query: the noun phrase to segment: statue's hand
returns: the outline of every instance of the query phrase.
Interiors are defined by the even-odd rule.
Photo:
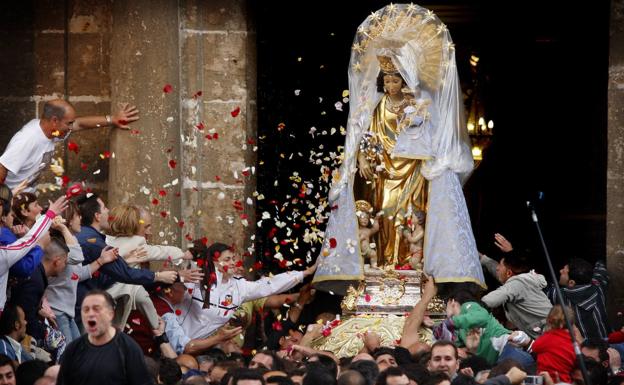
[[[358,158],[359,173],[361,177],[366,178],[364,179],[370,180],[374,178],[374,173],[373,169],[368,161],[365,157],[360,155]]]

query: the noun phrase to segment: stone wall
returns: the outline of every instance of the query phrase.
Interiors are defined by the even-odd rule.
[[[80,146],[77,154],[60,147],[58,156],[65,160],[66,173],[72,181],[86,181],[91,188],[108,198],[109,208],[124,201],[149,207],[154,214],[154,231],[156,238],[169,243],[187,244],[182,240],[205,236],[211,242],[216,240],[234,244],[240,249],[250,246],[247,241],[253,232],[255,206],[252,194],[255,189],[255,71],[255,33],[246,1],[156,0],[116,1],[68,0],[69,49],[65,50],[65,2],[45,0],[29,0],[18,2],[4,2],[0,7],[2,21],[0,67],[3,78],[0,94],[0,112],[5,128],[0,131],[0,148],[4,148],[13,134],[29,120],[38,116],[43,102],[67,94],[80,115],[106,115],[122,101],[138,105],[142,118],[128,131],[101,129],[73,134],[71,140]],[[55,181],[51,173],[47,173],[49,182]]]
[[[0,149],[4,149],[13,134],[31,119],[38,117],[44,101],[64,96],[67,85],[69,98],[80,115],[105,114],[110,112],[110,78],[109,69],[111,22],[111,4],[107,2],[77,0],[68,2],[68,60],[65,68],[65,9],[61,1],[31,1],[3,2],[0,9],[0,35],[0,71],[1,75],[0,102],[0,114],[4,125],[0,132]],[[78,154],[65,152],[62,148],[57,155],[65,160],[67,176],[73,181],[87,180],[94,190],[105,192],[108,175],[108,162],[101,159],[98,155],[107,150],[109,145],[107,128],[90,132],[73,134],[71,140],[80,144]],[[49,173],[47,181],[54,181]]]
[[[624,309],[624,151],[624,0],[611,0],[609,80],[608,91],[609,104],[608,111],[608,142],[607,195],[607,250],[606,250],[608,270],[611,278],[609,291],[610,311],[612,316]]]
[[[246,203],[255,188],[252,172],[255,162],[253,146],[246,143],[255,141],[255,36],[248,21],[245,1],[182,1],[177,5],[169,0],[153,1],[115,2],[113,9],[113,27],[111,73],[124,75],[112,79],[112,102],[129,101],[141,107],[141,120],[134,132],[114,131],[111,139],[115,158],[111,160],[110,199],[112,203],[135,202],[152,207],[157,214],[154,232],[175,243],[201,237],[234,244],[240,249],[249,245],[245,241],[253,231],[255,205]]]

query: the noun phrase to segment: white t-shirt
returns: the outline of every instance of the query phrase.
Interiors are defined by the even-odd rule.
[[[40,125],[40,119],[33,119],[14,135],[8,145],[5,151],[0,158],[0,163],[8,170],[5,182],[8,187],[12,189],[28,178],[29,182],[28,188],[24,190],[32,193],[42,171],[50,164],[55,148],[55,141],[46,137]]]

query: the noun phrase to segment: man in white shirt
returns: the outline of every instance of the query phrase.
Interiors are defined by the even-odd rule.
[[[24,191],[33,192],[40,174],[50,163],[54,153],[55,143],[63,140],[73,131],[109,126],[125,129],[129,129],[128,124],[139,119],[138,110],[133,106],[122,104],[120,110],[114,115],[77,117],[73,106],[65,100],[57,99],[46,102],[40,119],[33,119],[14,135],[0,158],[0,182],[3,182],[13,189],[26,180],[26,187]]]

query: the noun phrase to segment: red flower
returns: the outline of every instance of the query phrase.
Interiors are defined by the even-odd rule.
[[[192,288],[188,288],[188,292],[191,296],[192,294],[194,289]]]
[[[175,312],[176,316],[180,316],[182,313],[183,312],[179,309],[176,309]]]
[[[166,218],[168,215],[169,214],[165,211],[161,211],[160,213],[161,217]]]
[[[181,228],[183,228],[185,223],[185,222],[181,220],[178,222],[178,226]]]
[[[86,171],[88,167],[88,163],[81,162],[80,164],[80,168],[85,171]]]
[[[111,157],[111,155],[110,151],[105,151],[99,156],[103,159],[107,159]]]
[[[272,323],[272,326],[273,330],[280,331],[283,329],[282,325],[280,321],[276,321]]]
[[[73,274],[72,272],[71,280],[79,280],[80,277],[74,272]]]
[[[198,259],[196,262],[198,267],[202,267],[204,264],[204,260],[202,259]]]
[[[153,198],[151,203],[154,205],[158,205],[159,204],[159,200],[155,198]]]
[[[175,169],[177,164],[178,163],[174,160],[173,159],[169,160],[169,167],[173,169]]]
[[[218,260],[220,256],[220,252],[219,251],[215,251],[213,254],[213,261],[217,261]]]
[[[330,336],[332,332],[331,328],[327,328],[322,330],[322,334],[325,338],[326,337]]]
[[[64,187],[70,182],[70,178],[66,175],[63,175],[62,178],[62,187]]]
[[[215,272],[211,272],[209,276],[209,281],[207,282],[211,285],[217,281],[216,273]]]
[[[231,116],[233,117],[237,117],[240,113],[240,107],[236,107],[235,109],[231,111]]]
[[[262,269],[263,265],[262,262],[258,261],[253,264],[253,268],[254,270],[258,270]]]
[[[73,141],[69,141],[68,144],[68,150],[73,152],[77,154],[78,154],[79,150],[79,146],[74,142]]]
[[[167,195],[167,192],[164,190],[160,190],[159,193],[159,195],[163,197]]]
[[[370,302],[371,301],[371,297],[370,294],[366,294],[365,296],[365,300],[366,302]]]
[[[197,129],[201,131],[202,130],[206,127],[205,126],[203,122],[201,122],[195,126]]]
[[[217,182],[221,181],[221,177],[217,175],[216,174],[215,179]]]
[[[214,133],[213,135],[213,139],[218,140],[219,136],[219,135],[218,133]]]
[[[337,242],[335,238],[330,238],[329,242],[330,248],[335,248],[337,246]]]
[[[241,267],[243,266],[243,262],[239,260],[239,261],[236,262],[235,266],[237,267]]]
[[[197,91],[193,96],[193,98],[201,97],[203,93],[201,90]]]
[[[207,237],[203,237],[202,236],[201,241],[204,245],[207,245],[208,241]]]
[[[284,268],[283,269],[287,267],[287,261],[285,260],[281,260],[279,263],[280,268]]]
[[[166,84],[163,88],[163,93],[168,94],[166,93],[170,93],[174,90],[173,89],[172,85],[168,84]]]

